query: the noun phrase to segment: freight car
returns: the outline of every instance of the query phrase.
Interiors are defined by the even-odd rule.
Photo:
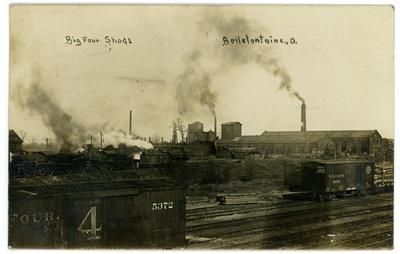
[[[31,176],[54,175],[59,175],[69,173],[77,173],[82,172],[86,170],[86,160],[83,154],[78,153],[74,154],[70,153],[70,154],[63,153],[53,154],[47,154],[43,152],[34,152],[28,153],[14,154],[9,164],[10,177],[27,177]]]
[[[140,167],[148,168],[155,167],[163,167],[167,166],[170,162],[171,161],[171,157],[169,153],[160,150],[154,149],[150,150],[147,150],[142,152],[140,156]]]
[[[139,164],[133,157],[133,154],[121,152],[120,150],[116,149],[104,151],[98,151],[93,149],[89,152],[48,154],[43,152],[26,153],[16,154],[13,155],[9,165],[10,171],[10,177],[48,176],[51,175],[62,175],[86,172],[109,171],[115,171],[128,170],[138,167],[148,168],[155,167],[166,167],[170,164],[172,160],[183,160],[187,159],[186,154],[182,150],[177,150],[165,152],[157,149],[147,150],[141,152]]]
[[[55,177],[27,179],[15,181],[10,185],[9,210],[9,246],[16,248],[173,248],[185,246],[185,186],[175,184],[167,179],[149,180],[130,179],[126,176],[116,176],[117,181],[102,180],[87,176],[82,180],[70,182],[66,180],[72,178]]]
[[[171,148],[164,149],[163,147],[161,150],[166,151],[169,155],[171,160],[176,161],[184,161],[189,159],[188,155],[184,148],[182,147],[173,147]]]
[[[128,155],[112,151],[99,151],[95,153],[85,153],[84,156],[85,160],[86,172],[107,171],[113,171],[128,170],[133,168],[133,164],[132,160]]]
[[[365,195],[366,193],[375,189],[374,181],[375,167],[374,162],[370,161],[344,160],[330,160],[328,161],[320,160],[304,161],[300,165],[289,167],[285,167],[284,174],[284,183],[291,191],[295,191],[306,194],[310,194],[314,198],[320,201],[323,201],[331,199],[336,196],[353,195]]]

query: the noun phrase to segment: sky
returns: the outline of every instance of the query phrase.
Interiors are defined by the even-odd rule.
[[[300,130],[300,100],[295,96],[297,92],[307,105],[307,130],[331,130],[376,129],[385,137],[394,138],[394,90],[393,9],[388,6],[192,6],[43,6],[15,5],[10,9],[10,107],[9,111],[10,128],[26,133],[27,140],[42,140],[47,137],[54,138],[61,132],[85,138],[102,130],[128,130],[129,110],[133,110],[133,131],[144,138],[158,134],[168,140],[172,135],[172,121],[179,116],[186,123],[202,121],[206,130],[213,128],[214,112],[219,123],[230,121],[241,121],[244,135],[257,135],[266,130]],[[247,35],[253,37],[294,38],[297,44],[281,44],[223,45],[223,35],[231,38]],[[66,37],[99,39],[98,43],[84,43],[80,46],[66,44]],[[132,44],[106,44],[105,36],[130,39]]]

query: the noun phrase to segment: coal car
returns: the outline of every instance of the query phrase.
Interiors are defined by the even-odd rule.
[[[315,198],[321,201],[327,200],[339,195],[364,195],[375,188],[374,182],[375,164],[371,161],[349,160],[314,160],[310,161],[304,161],[299,165],[292,167],[286,167],[284,174],[284,184],[292,191],[303,192],[311,194]]]
[[[185,186],[177,185],[167,179],[152,179],[145,180],[131,179],[125,174],[111,177],[115,180],[103,179],[88,175],[82,179],[63,176],[55,176],[44,178],[18,179],[11,183],[9,193],[9,245],[13,248],[173,248],[185,246]]]

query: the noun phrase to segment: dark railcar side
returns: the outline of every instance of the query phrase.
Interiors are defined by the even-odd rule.
[[[10,199],[9,206],[9,246],[16,248],[51,248],[55,246],[62,248],[65,244],[64,229],[64,219],[62,216],[64,209],[64,203],[61,199],[57,199],[49,197],[44,197],[40,198],[33,196],[32,196],[21,199]]]
[[[158,150],[148,150],[150,151],[145,151],[141,154],[140,161],[140,167],[153,167],[169,165],[167,164],[170,163],[170,155],[166,152],[165,152]]]
[[[297,191],[301,190],[302,186],[301,175],[301,165],[299,164],[291,164],[285,163],[284,172],[284,185],[288,187],[290,191]]]
[[[63,184],[43,186],[24,186],[10,187],[9,228],[9,246],[17,248],[156,248],[171,248],[185,246],[185,186],[179,186],[164,180],[155,181],[151,180],[127,180],[114,183],[89,183]]]
[[[374,163],[367,161],[315,161],[313,162],[306,162],[302,163],[301,174],[302,190],[306,191],[323,193],[356,192],[364,193],[368,190],[374,187],[373,179],[374,169]]]

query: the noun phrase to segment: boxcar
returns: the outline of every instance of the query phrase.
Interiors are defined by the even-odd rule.
[[[290,191],[300,191],[301,189],[301,164],[299,163],[285,163],[284,172],[284,185],[288,187]]]
[[[143,152],[142,153],[140,157],[140,167],[152,167],[165,166],[169,164],[170,162],[170,155],[166,152],[160,151],[162,150],[158,150],[152,149],[154,150],[147,150]]]
[[[24,181],[30,184],[21,184],[10,186],[9,211],[9,246],[16,248],[170,248],[185,247],[185,186],[179,186],[167,180],[133,180],[78,182],[71,183],[63,182],[62,177],[56,177],[57,184],[37,184],[31,185],[32,181]],[[45,179],[47,183],[52,182]]]
[[[324,161],[320,160],[318,161],[310,161],[302,162],[300,167],[294,168],[290,170],[285,170],[284,179],[285,184],[292,190],[302,191],[311,193],[321,200],[327,199],[337,195],[365,194],[368,191],[374,189],[374,180],[375,166],[374,162],[368,161],[363,161],[349,160],[345,161],[341,160]]]

